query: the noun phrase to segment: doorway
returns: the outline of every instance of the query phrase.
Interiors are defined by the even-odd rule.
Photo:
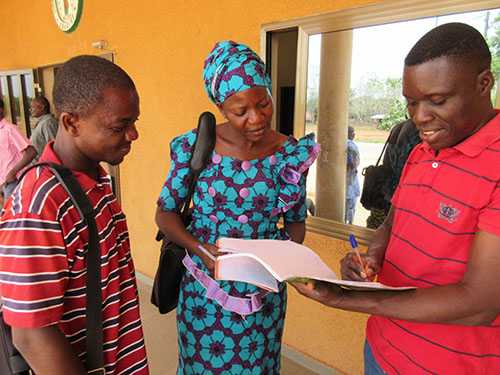
[[[298,31],[297,28],[288,30],[269,33],[268,37],[267,56],[266,66],[271,77],[272,83],[272,93],[275,103],[275,115],[273,119],[273,128],[286,135],[294,135],[295,84],[296,80],[297,52]]]
[[[20,131],[28,138],[31,134],[31,127],[33,123],[30,117],[29,108],[31,100],[35,97],[35,93],[34,70],[13,70],[11,71],[4,71],[0,72],[0,94],[5,106],[4,111],[5,118],[12,123],[17,125]]]

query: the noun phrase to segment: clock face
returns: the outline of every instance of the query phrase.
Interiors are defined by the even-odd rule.
[[[78,24],[81,14],[82,10],[82,6],[83,0],[51,0],[52,6],[52,12],[56,22],[58,26],[62,31],[67,32],[71,32],[75,30]]]

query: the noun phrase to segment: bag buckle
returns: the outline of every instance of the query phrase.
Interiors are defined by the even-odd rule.
[[[88,375],[92,374],[93,375],[106,375],[106,373],[104,367],[102,367],[100,368],[94,369],[87,372]]]

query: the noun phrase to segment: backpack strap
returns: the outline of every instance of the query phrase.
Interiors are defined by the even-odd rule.
[[[51,171],[67,192],[75,207],[78,211],[88,228],[89,236],[87,255],[86,305],[86,350],[87,354],[86,365],[89,374],[105,374],[103,352],[102,311],[101,264],[101,256],[98,232],[95,220],[95,213],[93,207],[82,188],[71,171],[71,170],[59,164],[47,162],[43,162],[34,165],[25,170],[19,179],[22,179],[28,171],[37,167],[45,167],[51,170]]]
[[[378,166],[383,155],[389,142],[389,138],[391,137],[388,137],[378,158],[376,164],[376,166]]]

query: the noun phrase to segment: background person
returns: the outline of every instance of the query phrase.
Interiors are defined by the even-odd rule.
[[[355,130],[353,126],[348,126],[347,155],[346,178],[346,189],[345,212],[345,223],[349,224],[353,224],[355,213],[356,203],[361,193],[358,175],[358,169],[360,162],[360,155],[358,145],[354,142],[355,134]]]
[[[17,126],[6,120],[4,116],[4,102],[0,98],[0,196],[0,210],[7,199],[11,195],[17,184],[17,177],[27,165],[29,165],[36,155],[36,150],[19,130]]]
[[[47,143],[55,138],[58,128],[58,121],[50,111],[50,104],[46,97],[42,96],[38,96],[33,99],[30,104],[30,110],[31,116],[37,120],[36,125],[31,135],[30,140],[37,152],[37,155],[35,161],[40,157]]]
[[[365,348],[365,370],[367,374],[414,374],[419,373],[458,374],[500,374],[500,223],[500,115],[492,107],[490,94],[494,81],[491,69],[491,55],[483,36],[473,27],[458,22],[442,25],[430,31],[419,40],[406,57],[403,78],[403,95],[407,98],[409,115],[419,131],[422,142],[413,149],[404,168],[388,217],[376,231],[364,259],[364,267],[370,278],[377,274],[380,282],[393,286],[413,285],[419,289],[402,292],[368,292],[346,291],[320,283],[315,290],[309,286],[297,285],[298,291],[331,307],[372,314],[367,324],[367,340]],[[360,280],[360,264],[350,255],[341,262],[343,278]]]
[[[206,273],[212,272],[215,263],[199,249],[200,243],[217,256],[216,241],[219,237],[255,239],[289,239],[302,243],[305,233],[306,204],[306,172],[317,156],[319,147],[310,135],[298,140],[278,133],[270,128],[273,111],[270,82],[263,62],[249,47],[230,41],[224,41],[216,44],[205,62],[204,71],[205,88],[210,99],[216,104],[226,121],[217,126],[215,150],[209,163],[198,179],[194,193],[192,221],[187,230],[182,223],[178,212],[187,193],[186,177],[189,167],[189,161],[196,135],[193,130],[181,135],[171,141],[171,164],[169,174],[159,197],[156,218],[159,228],[169,239],[186,248],[197,266]],[[277,293],[270,293],[262,298],[263,306],[261,310],[243,317],[226,309],[205,295],[205,289],[188,271],[182,280],[177,313],[179,355],[178,374],[229,373],[279,374],[281,345],[286,307],[286,286],[282,282]],[[246,297],[260,291],[256,286],[240,282],[221,281],[218,286],[233,296]],[[284,229],[277,227],[281,217],[284,221]]]
[[[367,219],[367,228],[376,229],[383,223],[389,211],[391,204],[391,200],[394,193],[399,182],[403,168],[410,153],[415,146],[421,142],[418,130],[412,120],[408,119],[393,126],[389,135],[386,149],[383,158],[383,165],[388,167],[390,171],[390,175],[382,187],[381,192],[384,198],[384,202],[383,207],[373,208],[370,211],[370,215]]]

